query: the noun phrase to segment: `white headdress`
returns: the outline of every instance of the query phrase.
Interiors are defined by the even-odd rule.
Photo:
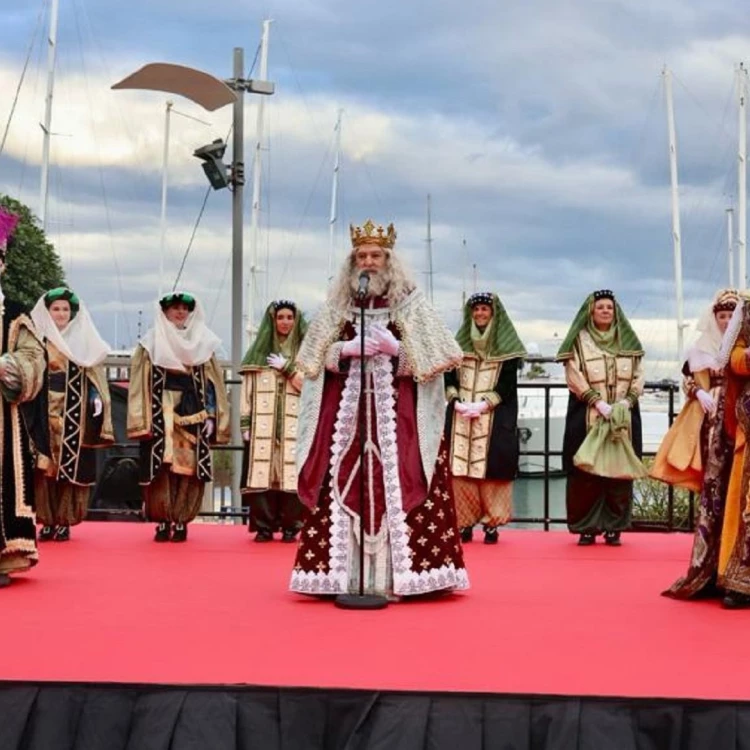
[[[101,364],[111,351],[109,344],[102,339],[85,306],[72,291],[66,289],[67,295],[58,297],[71,303],[71,320],[64,329],[59,330],[51,316],[45,300],[47,293],[38,300],[31,313],[31,317],[38,334],[43,338],[49,341],[68,359],[80,367],[89,368]],[[72,315],[77,304],[78,310]]]
[[[195,366],[206,363],[221,345],[219,337],[206,326],[204,309],[195,296],[183,292],[175,292],[167,297],[181,298],[194,302],[194,307],[189,316],[185,327],[180,329],[168,320],[160,302],[155,303],[155,311],[154,324],[141,339],[141,344],[148,352],[153,365],[173,370],[184,371],[187,366]]]

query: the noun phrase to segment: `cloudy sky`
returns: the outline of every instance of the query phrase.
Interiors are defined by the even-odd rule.
[[[278,93],[266,101],[260,253],[262,265],[257,316],[268,297],[291,296],[312,312],[325,293],[329,250],[328,220],[337,109],[344,109],[337,260],[344,256],[349,221],[394,221],[399,234],[398,249],[423,284],[426,277],[426,200],[432,196],[435,301],[452,327],[457,324],[462,292],[488,288],[499,292],[525,340],[550,350],[554,333],[562,335],[584,296],[595,287],[613,286],[649,350],[652,375],[668,374],[677,350],[663,65],[673,69],[678,142],[686,316],[695,319],[717,287],[728,283],[725,209],[735,203],[737,130],[734,67],[750,55],[750,20],[739,0],[560,0],[398,3],[391,0],[278,0],[274,2],[169,0],[61,0],[47,231],[63,259],[69,282],[88,303],[105,337],[120,346],[130,345],[149,321],[159,282],[161,158],[166,94],[110,90],[110,85],[149,61],[169,61],[203,69],[223,78],[231,75],[232,47],[244,46],[249,70],[255,57],[263,18],[272,18],[268,74]],[[46,67],[39,17],[44,22],[49,0],[3,3],[0,9],[0,125],[4,131],[29,49],[29,62],[0,162],[0,189],[38,210],[41,133]],[[231,108],[211,113],[175,96],[175,111],[210,123],[172,117],[165,286],[172,287],[201,208],[207,184],[192,149],[228,133]],[[179,283],[202,297],[213,326],[229,344],[231,194],[212,191]],[[251,173],[257,99],[249,96],[245,108],[247,172]],[[250,260],[250,189],[246,196],[246,268]]]

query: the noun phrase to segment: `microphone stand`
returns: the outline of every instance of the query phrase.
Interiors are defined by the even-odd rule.
[[[365,540],[365,446],[367,437],[366,384],[365,337],[365,316],[366,296],[365,292],[358,292],[357,301],[360,311],[360,396],[358,413],[359,439],[359,465],[360,469],[359,484],[359,585],[357,594],[350,593],[338,595],[335,600],[335,605],[340,608],[347,609],[362,609],[367,610],[382,609],[388,606],[388,601],[386,597],[375,594],[364,594]]]

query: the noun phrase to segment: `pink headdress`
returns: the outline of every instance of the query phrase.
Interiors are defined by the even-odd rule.
[[[5,251],[7,241],[13,233],[19,221],[19,216],[15,214],[11,213],[0,207],[0,251],[4,253]]]

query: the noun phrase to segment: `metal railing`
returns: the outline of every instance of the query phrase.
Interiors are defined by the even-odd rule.
[[[519,524],[542,525],[545,531],[549,531],[553,525],[567,525],[566,517],[553,517],[551,505],[551,480],[556,479],[564,481],[564,471],[550,468],[550,458],[562,458],[562,450],[553,448],[551,444],[551,394],[554,390],[567,392],[567,384],[560,382],[526,381],[518,384],[519,398],[525,390],[542,390],[544,401],[544,446],[542,450],[527,450],[523,448],[523,440],[520,450],[520,457],[534,457],[543,459],[543,471],[530,475],[520,472],[519,480],[533,479],[542,483],[543,503],[541,516],[512,516],[511,523]],[[675,524],[675,489],[670,485],[659,485],[667,497],[667,511],[662,518],[652,519],[635,519],[632,524],[633,529],[647,531],[694,531],[694,505],[695,499],[692,492],[688,496],[689,503],[687,526]],[[680,387],[672,383],[651,382],[646,384],[644,394],[665,393],[667,397],[666,412],[667,428],[671,426],[676,415],[676,396]],[[644,450],[643,459],[652,458],[656,452],[652,450]],[[640,480],[656,483],[656,480]]]
[[[542,526],[545,531],[550,531],[553,526],[565,525],[567,521],[565,517],[553,515],[551,492],[552,481],[564,482],[564,471],[550,466],[550,459],[562,459],[562,445],[558,448],[551,446],[552,400],[551,396],[554,391],[567,393],[567,385],[562,382],[552,382],[542,378],[532,381],[526,380],[518,383],[519,398],[523,397],[525,391],[542,391],[537,397],[543,399],[543,447],[539,450],[524,449],[525,442],[522,438],[519,452],[521,458],[542,458],[542,472],[525,473],[520,471],[519,481],[532,481],[541,483],[542,497],[541,515],[512,516],[511,524]],[[660,485],[666,496],[666,513],[659,519],[634,519],[632,526],[636,530],[683,531],[693,531],[694,505],[695,499],[691,492],[688,498],[689,505],[687,525],[675,524],[675,492],[672,486]],[[679,388],[676,384],[661,382],[648,382],[645,387],[644,394],[665,393],[667,398],[666,410],[667,427],[671,426],[676,415],[676,398]],[[202,510],[198,515],[205,518],[232,519],[247,519],[248,509],[234,504],[234,498],[231,505],[222,505],[219,510]],[[117,375],[109,377],[111,382],[127,382],[126,373],[129,369],[129,362],[119,359],[109,360],[104,364],[118,369]],[[213,446],[212,450],[219,452],[239,452],[243,450],[243,445],[230,444],[221,446]],[[237,387],[241,384],[241,380],[226,376],[229,365],[223,362],[226,386]],[[642,456],[646,459],[655,456],[655,451],[645,451]],[[122,448],[133,443],[116,443],[111,448]],[[565,420],[565,416],[558,414],[553,418]],[[98,511],[92,508],[91,513],[96,515]]]

